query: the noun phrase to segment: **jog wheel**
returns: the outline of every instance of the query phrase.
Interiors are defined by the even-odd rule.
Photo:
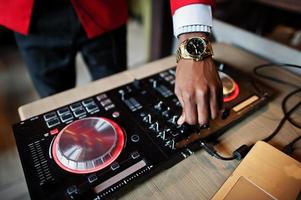
[[[124,134],[120,126],[113,121],[106,118],[98,117],[90,117],[75,121],[62,129],[55,139],[53,143],[52,153],[55,161],[61,168],[69,172],[80,174],[92,173],[100,170],[108,166],[118,157],[122,150],[124,145]]]
[[[239,87],[237,83],[228,75],[223,72],[219,71],[219,75],[221,79],[223,86],[223,94],[224,102],[229,102],[237,98],[239,94]]]

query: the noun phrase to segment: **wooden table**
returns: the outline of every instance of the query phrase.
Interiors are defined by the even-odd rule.
[[[225,162],[211,157],[203,151],[199,151],[171,168],[160,173],[154,177],[140,185],[136,186],[121,198],[124,199],[179,199],[210,199],[217,191],[238,165],[239,161],[231,161]],[[19,112],[21,119],[23,120],[73,102],[118,86],[122,85],[131,81],[135,78],[141,78],[154,73],[171,67],[175,65],[175,58],[173,56],[147,64],[136,69],[131,70],[96,81],[84,86],[80,87],[49,97],[34,102],[20,107]],[[266,136],[275,128],[282,116],[280,104],[282,99],[286,94],[294,89],[289,86],[269,81],[267,83],[271,84],[280,91],[280,94],[269,104],[228,131],[220,138],[220,142],[216,147],[219,151],[225,154],[230,153],[242,144],[250,144]],[[261,64],[267,62],[252,54],[235,47],[226,44],[218,43],[213,46],[215,54],[215,58],[233,65],[246,72],[250,72],[255,65]],[[275,137],[271,143],[276,147],[280,148],[295,138],[298,134],[296,128],[286,123],[280,134]],[[294,83],[301,85],[301,78],[287,71],[278,69],[274,69],[268,74],[277,76]],[[297,160],[301,160],[301,152],[299,149],[294,155]],[[300,119],[301,113],[299,112],[297,117]],[[298,97],[300,101],[301,95]]]

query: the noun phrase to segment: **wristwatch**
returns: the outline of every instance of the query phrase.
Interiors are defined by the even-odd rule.
[[[196,37],[192,37],[185,40],[181,43],[177,49],[176,54],[176,59],[177,63],[178,63],[180,59],[191,59],[195,61],[199,61],[205,59],[205,58],[213,55],[213,52],[210,41],[207,38],[198,36]]]

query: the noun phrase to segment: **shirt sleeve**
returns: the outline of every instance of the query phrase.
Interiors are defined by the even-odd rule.
[[[173,15],[173,26],[174,34],[177,38],[180,34],[186,33],[193,32],[206,32],[210,33],[211,32],[212,22],[212,10],[210,5],[204,4],[190,4],[176,9]]]

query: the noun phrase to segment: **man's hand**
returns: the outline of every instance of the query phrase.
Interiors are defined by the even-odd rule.
[[[219,77],[217,69],[211,57],[208,57],[201,61],[198,61],[182,59],[177,64],[176,76],[175,93],[183,107],[183,111],[181,116],[178,121],[178,124],[182,124],[186,122],[191,125],[199,123],[201,125],[208,125],[210,119],[215,119],[218,115],[220,109],[221,109],[223,101],[223,93],[222,83]],[[180,35],[180,43],[189,37],[197,36],[197,33],[190,34]]]

